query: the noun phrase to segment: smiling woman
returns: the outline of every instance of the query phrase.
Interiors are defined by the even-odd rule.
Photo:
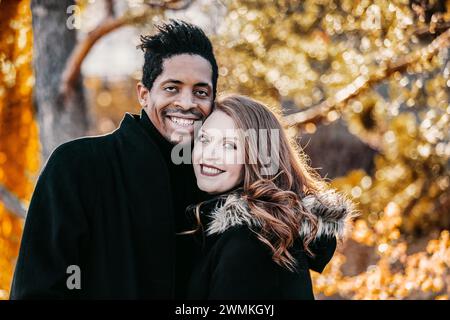
[[[224,192],[239,184],[243,180],[244,146],[238,139],[238,130],[232,118],[222,111],[216,109],[208,118],[205,122],[196,140],[193,152],[194,171],[197,178],[197,184],[200,189],[211,194],[215,194]]]
[[[205,122],[196,140],[193,153],[194,169],[199,189],[213,195],[211,199],[190,207],[189,212],[195,215],[198,228],[182,233],[187,236],[202,231],[201,238],[204,242],[190,281],[189,297],[195,299],[314,299],[309,269],[321,272],[333,256],[336,246],[336,240],[344,235],[348,222],[353,215],[353,204],[343,196],[331,189],[307,163],[302,151],[294,152],[295,148],[288,139],[277,117],[263,104],[244,96],[232,95],[220,99],[216,102],[215,109]],[[258,135],[246,134],[258,130]]]

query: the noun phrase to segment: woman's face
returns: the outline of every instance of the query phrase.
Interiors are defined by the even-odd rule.
[[[244,151],[238,135],[238,131],[232,118],[222,111],[216,110],[207,118],[199,132],[195,142],[193,153],[193,165],[199,189],[211,194],[216,194],[228,191],[240,184],[243,178],[244,162]]]

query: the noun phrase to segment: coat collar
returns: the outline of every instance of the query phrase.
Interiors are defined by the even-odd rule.
[[[335,190],[331,189],[315,195],[307,195],[300,201],[305,209],[317,216],[318,220],[318,231],[316,235],[316,239],[324,236],[329,237],[334,237],[338,239],[343,239],[348,232],[350,226],[350,222],[357,214],[352,202]],[[209,235],[222,233],[228,229],[235,226],[245,225],[251,228],[261,226],[260,222],[252,215],[245,200],[241,196],[241,189],[235,191],[211,200],[209,204],[201,210],[208,215],[209,222],[205,232]],[[304,221],[299,231],[299,235],[302,237],[309,233],[311,229],[311,225],[308,221]]]

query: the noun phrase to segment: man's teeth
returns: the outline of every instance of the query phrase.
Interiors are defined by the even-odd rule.
[[[186,126],[190,126],[194,124],[194,120],[192,119],[186,119],[175,117],[171,116],[173,117],[170,117],[171,121],[179,125]]]
[[[210,167],[202,166],[202,169],[204,173],[214,174],[218,174],[224,172],[221,170],[219,170],[215,168]]]

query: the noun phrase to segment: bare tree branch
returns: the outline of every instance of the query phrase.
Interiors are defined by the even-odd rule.
[[[26,209],[22,202],[10,191],[4,186],[5,185],[0,184],[0,201],[2,201],[6,209],[15,215],[21,218],[25,218],[26,216]]]
[[[183,1],[177,0],[166,0],[162,1],[148,1],[146,4],[151,7],[163,7],[164,9],[173,10],[182,10],[187,8],[194,2],[191,0],[181,0]]]
[[[111,17],[115,17],[115,13],[114,0],[105,0],[106,11],[108,16]]]
[[[368,88],[383,81],[396,72],[402,72],[406,71],[408,67],[422,59],[428,59],[435,55],[439,50],[450,45],[450,29],[446,29],[448,30],[440,35],[427,46],[422,49],[408,55],[393,62],[387,61],[383,63],[385,66],[373,74],[368,76],[361,76],[351,83],[336,93],[336,95],[327,99],[321,103],[306,110],[294,113],[283,118],[287,127],[298,126],[301,130],[307,123],[317,124],[321,123],[327,118],[330,111],[336,110],[338,106],[346,103],[352,98],[358,95]]]
[[[402,214],[402,217],[408,217],[411,213],[414,208],[419,202],[427,193],[431,184],[430,178],[429,177],[425,177],[423,182],[422,182],[419,195],[412,198],[409,202],[405,207]]]
[[[131,22],[129,18],[125,16],[118,18],[113,18],[109,17],[87,35],[86,38],[79,42],[74,49],[71,55],[67,61],[65,69],[62,75],[62,79],[60,89],[60,93],[64,96],[68,95],[76,82],[80,73],[82,63],[89,52],[94,45],[100,38],[109,33]]]
[[[147,10],[140,10],[136,13],[127,12],[120,17],[116,18],[108,14],[107,18],[104,20],[82,40],[77,44],[68,60],[67,61],[65,69],[62,75],[60,90],[60,94],[64,97],[70,93],[79,76],[82,64],[91,49],[99,39],[113,31],[123,26],[136,23],[145,20],[149,13]],[[170,1],[145,3],[152,8],[180,10],[184,9],[192,3],[192,0],[187,1],[171,0]]]
[[[434,34],[445,31],[450,28],[450,21],[444,21],[446,22],[441,22],[436,24],[429,27],[426,27],[420,28],[414,31],[413,35],[421,36],[430,34]]]

